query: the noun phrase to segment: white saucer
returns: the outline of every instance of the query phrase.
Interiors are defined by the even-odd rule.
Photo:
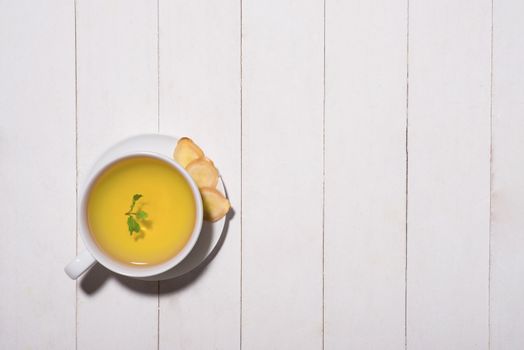
[[[204,221],[199,239],[190,253],[182,262],[170,270],[159,275],[142,278],[144,280],[151,280],[151,281],[172,279],[183,275],[191,271],[200,265],[215,249],[223,233],[226,219],[225,217],[214,223]],[[105,164],[111,159],[120,154],[128,154],[132,152],[152,152],[161,154],[165,156],[171,157],[178,140],[178,138],[165,135],[153,134],[144,134],[128,138],[116,144],[109,149],[100,157],[95,166],[97,168],[98,163]],[[217,187],[219,191],[226,195],[224,186],[221,177]]]

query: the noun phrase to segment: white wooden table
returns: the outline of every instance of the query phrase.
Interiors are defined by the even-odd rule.
[[[95,0],[7,1],[0,1],[0,208],[2,214],[0,248],[0,349],[524,349],[524,57],[524,2],[515,0],[375,0],[371,1],[313,0],[241,0],[207,1]],[[215,259],[200,273],[169,282],[137,282],[112,275],[99,266],[96,280],[70,281],[62,268],[83,246],[76,233],[77,190],[94,160],[108,147],[126,136],[146,132],[190,136],[199,142],[220,168],[235,212],[223,245]]]

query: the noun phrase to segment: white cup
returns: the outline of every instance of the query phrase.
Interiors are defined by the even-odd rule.
[[[75,280],[97,262],[100,263],[108,269],[116,273],[130,277],[141,278],[159,275],[169,270],[178,264],[187,256],[194,246],[197,241],[201,231],[203,216],[203,208],[201,196],[197,186],[191,177],[181,165],[169,158],[159,154],[147,152],[135,152],[114,157],[111,161],[94,169],[84,188],[81,192],[78,217],[79,223],[79,233],[87,249],[71,261],[65,268],[66,275]],[[166,262],[149,266],[132,266],[118,261],[114,259],[106,253],[97,245],[89,231],[89,227],[87,223],[87,201],[93,185],[97,179],[103,172],[114,164],[124,159],[137,156],[154,158],[162,161],[176,169],[184,177],[191,189],[194,199],[196,207],[196,218],[192,233],[188,241],[181,251]]]

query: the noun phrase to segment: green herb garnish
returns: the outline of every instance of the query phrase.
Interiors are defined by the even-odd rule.
[[[140,233],[141,228],[137,220],[142,220],[147,219],[148,215],[145,211],[141,210],[134,212],[133,211],[136,203],[142,196],[143,198],[142,194],[134,194],[132,198],[132,203],[128,212],[124,213],[128,217],[127,221],[128,229],[131,236],[133,232]]]

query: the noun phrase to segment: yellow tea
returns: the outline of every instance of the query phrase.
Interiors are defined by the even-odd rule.
[[[87,220],[91,235],[100,249],[119,262],[132,265],[153,265],[163,263],[178,254],[188,242],[196,222],[196,206],[191,188],[181,173],[169,164],[155,158],[143,156],[122,159],[104,171],[93,184],[87,203]],[[135,211],[147,212],[147,218],[137,219],[139,231],[131,233],[127,222],[130,205],[135,194],[142,195],[136,203]]]

